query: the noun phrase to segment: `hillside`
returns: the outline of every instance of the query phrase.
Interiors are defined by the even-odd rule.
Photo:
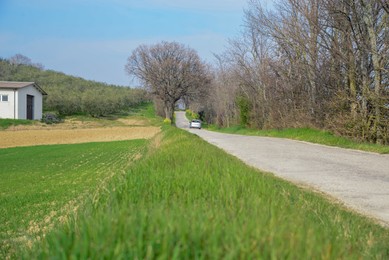
[[[12,63],[8,60],[0,59],[0,81],[31,81],[35,82],[43,88],[48,94],[44,99],[44,111],[55,111],[62,115],[83,114],[89,114],[93,116],[102,116],[120,111],[147,101],[146,92],[140,89],[135,89],[87,80],[79,77],[70,76],[63,73],[50,70],[44,70],[41,66],[37,66],[33,64],[16,64]]]

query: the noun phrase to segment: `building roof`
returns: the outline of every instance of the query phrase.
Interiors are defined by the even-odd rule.
[[[23,82],[5,81],[0,81],[0,89],[19,89],[33,85],[36,89],[42,93],[42,95],[47,95],[47,94],[39,85],[34,82]]]

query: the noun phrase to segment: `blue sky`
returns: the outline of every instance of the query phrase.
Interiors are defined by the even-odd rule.
[[[141,44],[153,44],[162,41],[176,41],[187,45],[196,50],[203,59],[212,62],[212,53],[221,53],[227,44],[227,39],[237,36],[242,29],[243,10],[246,6],[246,0],[0,0],[0,57],[7,58],[19,53],[31,58],[33,62],[43,64],[46,68],[85,78],[108,83],[128,86],[135,84],[124,71],[124,66],[132,51]]]

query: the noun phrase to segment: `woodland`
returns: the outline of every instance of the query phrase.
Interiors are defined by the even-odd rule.
[[[336,134],[349,137],[356,140],[385,144],[389,144],[389,3],[385,0],[276,0],[272,8],[264,8],[263,1],[251,0],[245,12],[242,32],[236,39],[231,39],[225,52],[215,55],[218,65],[213,68],[211,84],[208,88],[207,98],[191,103],[191,109],[202,113],[206,121],[224,127],[239,124],[243,127],[263,129],[309,127],[329,130]]]

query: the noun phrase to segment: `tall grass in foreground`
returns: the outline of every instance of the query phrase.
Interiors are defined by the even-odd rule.
[[[355,259],[363,258],[389,259],[389,230],[385,229],[366,218],[347,211],[312,192],[307,191],[267,174],[262,173],[245,165],[237,159],[206,143],[197,137],[181,130],[168,127],[164,132],[163,139],[154,139],[154,145],[158,148],[150,148],[147,157],[134,164],[124,177],[116,180],[96,205],[85,208],[84,212],[63,228],[53,233],[31,250],[24,252],[24,257],[39,258],[96,259],[217,259],[223,258],[238,259]]]
[[[207,128],[209,130],[221,132],[226,133],[246,135],[273,137],[285,138],[309,142],[326,145],[359,150],[384,154],[389,154],[389,146],[381,145],[377,144],[357,142],[347,138],[343,137],[337,136],[327,131],[322,130],[318,130],[310,128],[290,128],[286,129],[274,130],[265,130],[251,129],[239,126],[235,126],[226,128],[219,128],[213,125],[212,125]]]

